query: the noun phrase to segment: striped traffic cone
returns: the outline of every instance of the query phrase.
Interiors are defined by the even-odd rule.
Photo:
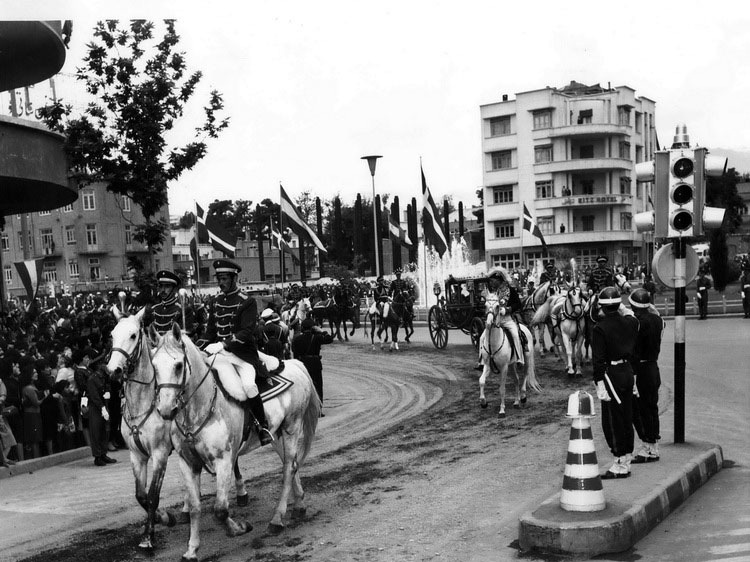
[[[561,508],[567,511],[591,512],[602,510],[606,507],[589,417],[595,415],[592,395],[582,391],[578,391],[569,396],[567,416],[572,418],[570,437],[560,502]]]

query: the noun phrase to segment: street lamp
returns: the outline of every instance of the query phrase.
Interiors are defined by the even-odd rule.
[[[376,278],[380,276],[379,254],[378,245],[377,216],[375,200],[375,189],[374,178],[377,159],[383,157],[379,155],[362,156],[362,160],[367,160],[372,178],[373,200],[372,199],[373,215],[374,243],[375,258],[376,274]]]

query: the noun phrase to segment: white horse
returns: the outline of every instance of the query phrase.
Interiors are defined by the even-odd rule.
[[[291,341],[295,335],[301,332],[301,324],[311,312],[312,306],[309,297],[303,297],[290,308],[281,312],[280,316],[283,323],[287,326],[289,331],[290,331],[288,340]]]
[[[540,354],[545,354],[548,350],[545,341],[545,327],[549,333],[552,345],[549,349],[549,351],[555,351],[554,338],[554,334],[551,323],[549,321],[549,307],[543,306],[549,301],[561,293],[561,288],[557,283],[553,283],[549,281],[545,281],[530,294],[522,299],[523,308],[521,314],[524,322],[533,331],[534,337],[534,341],[539,343]],[[537,313],[541,308],[542,312],[537,316]]]
[[[245,414],[242,402],[244,393],[239,377],[224,377],[220,368],[217,375],[205,362],[205,357],[175,323],[171,331],[162,336],[152,356],[157,385],[157,411],[165,420],[173,420],[171,437],[180,458],[180,467],[187,487],[190,507],[190,539],[183,560],[197,560],[196,552],[200,543],[200,518],[201,512],[200,479],[203,468],[216,475],[215,517],[224,524],[228,537],[248,533],[252,528],[248,522],[235,522],[229,515],[228,494],[232,481],[232,473],[239,455],[247,453],[261,446],[254,430],[243,442]],[[293,383],[288,389],[267,401],[264,405],[270,430],[274,437],[273,448],[282,460],[282,492],[269,525],[270,532],[280,532],[284,527],[283,520],[291,494],[293,498],[292,517],[301,517],[305,511],[304,493],[298,471],[310,450],[321,411],[321,403],[306,368],[299,360],[287,360],[282,375]],[[278,360],[261,353],[260,357],[272,371],[278,364]],[[216,361],[227,360],[218,354]]]
[[[583,345],[586,334],[585,306],[586,306],[581,288],[576,286],[569,289],[564,297],[559,297],[553,306],[551,316],[558,336],[562,343],[566,358],[566,371],[569,377],[582,377]]]
[[[505,410],[506,378],[509,365],[513,369],[516,377],[516,384],[517,392],[513,407],[518,408],[527,401],[526,392],[527,386],[537,392],[542,391],[535,374],[535,365],[531,333],[525,325],[520,324],[519,329],[526,336],[530,351],[524,352],[523,382],[519,381],[519,372],[515,364],[516,360],[513,356],[513,344],[509,336],[497,322],[499,305],[494,299],[487,302],[488,313],[484,330],[480,338],[479,346],[480,352],[480,361],[484,367],[479,378],[480,394],[480,406],[485,409],[488,404],[484,391],[487,378],[491,372],[500,373],[500,409],[497,416],[505,418]]]

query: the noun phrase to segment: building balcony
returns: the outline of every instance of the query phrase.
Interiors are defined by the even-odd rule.
[[[483,142],[483,151],[487,153],[496,151],[516,149],[518,146],[518,139],[516,134],[509,134],[507,135],[503,135],[485,138]]]
[[[594,194],[547,198],[534,200],[534,205],[535,209],[547,209],[595,207],[624,206],[632,205],[634,198],[632,194],[614,194],[594,193]]]
[[[641,240],[641,236],[632,230],[596,230],[592,231],[579,231],[551,234],[544,234],[545,240],[548,245],[558,245],[599,242],[616,242]]]
[[[605,138],[611,136],[630,136],[632,132],[632,127],[624,125],[599,123],[586,123],[553,128],[547,130],[547,136],[551,138],[572,137],[599,138]]]
[[[618,170],[633,170],[633,162],[628,159],[611,157],[613,158],[591,158],[564,160],[541,163],[534,164],[534,174],[562,172],[580,172],[595,171]]]
[[[109,250],[97,245],[98,246],[86,246],[81,249],[79,249],[77,253],[80,255],[97,255],[110,254]]]

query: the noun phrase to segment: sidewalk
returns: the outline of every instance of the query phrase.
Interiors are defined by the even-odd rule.
[[[596,512],[573,512],[563,510],[559,504],[560,493],[553,495],[532,511],[526,513],[519,519],[519,544],[523,551],[533,550],[548,553],[592,557],[600,554],[621,552],[630,548],[673,511],[722,468],[723,456],[721,446],[705,443],[685,443],[660,446],[660,461],[652,463],[631,466],[631,478],[602,481],[606,506],[604,510]],[[600,465],[600,475],[609,467]]]
[[[0,480],[21,474],[28,474],[36,471],[72,461],[92,456],[90,447],[86,446],[34,459],[19,462],[9,467],[0,467]]]

